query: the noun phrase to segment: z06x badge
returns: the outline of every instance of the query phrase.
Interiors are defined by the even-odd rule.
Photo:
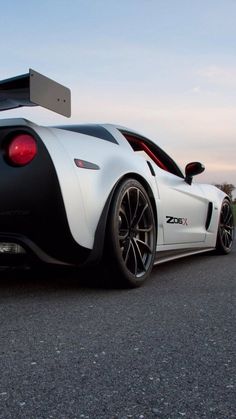
[[[166,216],[167,220],[166,222],[169,224],[177,224],[186,225],[186,226],[188,225],[187,218],[179,218],[170,216]]]

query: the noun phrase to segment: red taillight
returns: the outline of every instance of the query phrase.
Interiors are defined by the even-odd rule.
[[[33,136],[32,136],[28,134],[18,134],[17,136],[12,139],[8,147],[8,157],[9,161],[15,165],[22,166],[23,166],[29,163],[36,156],[37,152],[37,146],[36,141]]]

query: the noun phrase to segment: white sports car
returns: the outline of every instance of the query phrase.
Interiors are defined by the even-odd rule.
[[[193,177],[205,169],[199,161],[187,164],[184,175],[173,160],[156,143],[132,130],[111,124],[65,125],[54,127],[41,127],[25,119],[2,119],[0,123],[0,189],[1,193],[0,214],[0,255],[2,260],[8,258],[8,263],[15,263],[16,257],[22,256],[48,263],[81,266],[98,263],[102,260],[116,278],[130,286],[140,286],[150,274],[153,265],[185,256],[213,250],[225,255],[231,251],[234,233],[233,213],[229,197],[212,185],[193,183]],[[26,106],[40,105],[70,117],[70,90],[30,69],[27,74],[0,82],[0,110]]]

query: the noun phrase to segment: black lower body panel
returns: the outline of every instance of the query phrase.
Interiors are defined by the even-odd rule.
[[[24,248],[27,254],[32,255],[42,261],[52,263],[59,263],[77,265],[83,265],[89,256],[91,250],[81,246],[73,239],[68,223],[65,208],[56,172],[50,156],[42,141],[32,129],[23,127],[0,128],[0,238],[0,242],[18,243]],[[38,152],[36,156],[28,165],[21,167],[15,167],[10,165],[5,158],[5,150],[7,143],[15,133],[27,132],[34,136],[37,142]]]

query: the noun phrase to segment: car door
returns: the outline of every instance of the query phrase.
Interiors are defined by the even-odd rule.
[[[159,236],[160,244],[164,243],[168,245],[204,242],[206,238],[206,228],[205,228],[208,210],[208,200],[203,191],[200,185],[193,183],[189,184],[185,179],[181,171],[178,166],[167,153],[166,153],[154,142],[140,135],[123,130],[120,130],[135,152],[141,153],[150,164],[156,180],[156,184],[159,198],[157,203],[158,213],[158,225],[164,234]]]
[[[205,226],[207,217],[208,207],[208,200],[200,186],[196,183],[189,184],[182,178],[157,167],[155,169],[157,186],[160,198],[160,205],[162,218],[164,238],[164,244],[182,244],[204,242],[206,238],[206,230]]]

